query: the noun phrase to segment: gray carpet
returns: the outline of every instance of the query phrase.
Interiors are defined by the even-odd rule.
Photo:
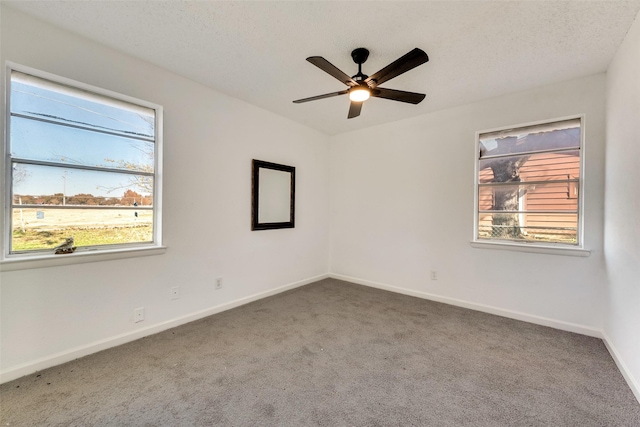
[[[640,426],[640,408],[601,340],[344,282],[328,279],[28,376],[0,386],[1,425],[80,425],[136,425],[315,426]]]

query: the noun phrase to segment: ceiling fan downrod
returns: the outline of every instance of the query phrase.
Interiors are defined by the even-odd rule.
[[[355,81],[360,82],[364,81],[368,76],[362,73],[362,64],[367,60],[369,55],[369,51],[365,48],[355,48],[351,53],[352,58],[354,62],[358,65],[358,73],[352,77]]]

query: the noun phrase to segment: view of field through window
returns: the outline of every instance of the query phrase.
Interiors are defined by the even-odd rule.
[[[77,247],[153,242],[154,238],[154,212],[155,110],[15,71],[11,73],[10,109],[11,203],[11,253],[48,250],[64,242],[66,238],[73,237]]]
[[[521,242],[557,243],[574,245],[578,244],[581,119],[571,119],[562,121],[483,134],[479,137],[480,153],[478,161],[478,211],[477,238]]]

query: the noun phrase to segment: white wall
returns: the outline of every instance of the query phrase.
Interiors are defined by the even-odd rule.
[[[605,257],[608,279],[606,306],[604,320],[604,329],[611,345],[617,352],[621,362],[627,365],[622,369],[640,401],[640,169],[639,165],[640,157],[640,17],[635,22],[613,60],[607,73],[607,120],[605,222]]]
[[[405,292],[456,303],[467,302],[467,306],[481,309],[498,308],[490,311],[595,335],[601,327],[601,302],[604,277],[602,256],[605,75],[593,76],[492,99],[334,137],[331,146],[331,252],[330,269],[333,274],[360,282],[396,287]],[[475,131],[565,116],[585,113],[586,140],[585,201],[585,248],[591,250],[591,256],[587,258],[471,248],[469,243],[473,235],[474,159]],[[430,281],[429,270],[438,271],[439,280]],[[375,99],[367,102],[389,102]]]
[[[324,275],[328,272],[329,138],[320,133],[73,34],[60,30],[3,6],[1,17],[1,61],[11,61],[163,105],[164,109],[164,242],[168,247],[166,254],[154,256],[50,268],[5,272],[0,275],[1,368],[3,381],[64,360],[76,350],[99,343],[94,349],[127,339],[135,331],[205,310],[249,296]],[[296,166],[296,229],[250,232],[251,158]],[[141,323],[132,323],[133,307],[146,306],[146,320]],[[181,299],[170,300],[170,287],[180,285]],[[224,289],[214,291],[213,281],[216,276],[224,277]]]

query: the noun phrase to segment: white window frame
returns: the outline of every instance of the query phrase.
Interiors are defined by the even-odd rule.
[[[4,100],[3,104],[4,112],[3,118],[4,122],[3,149],[4,157],[3,166],[4,172],[0,177],[0,187],[3,193],[0,202],[2,206],[0,211],[3,234],[2,244],[2,254],[0,260],[0,271],[6,271],[72,264],[159,254],[163,253],[167,250],[162,244],[162,185],[163,175],[162,171],[163,159],[163,106],[87,84],[29,67],[7,61],[5,67]],[[147,242],[81,247],[72,254],[58,255],[36,251],[29,253],[10,253],[12,217],[11,211],[12,201],[12,162],[10,150],[10,134],[11,116],[10,105],[12,71],[20,72],[57,83],[147,108],[155,110],[153,221],[153,242]]]
[[[474,213],[473,234],[471,242],[471,246],[476,248],[508,250],[527,252],[587,257],[591,252],[584,247],[584,209],[585,189],[584,184],[585,162],[585,141],[586,127],[585,114],[548,119],[490,129],[477,131],[475,137],[474,166]],[[575,119],[580,119],[580,167],[578,203],[577,244],[526,242],[502,240],[478,239],[479,205],[479,187],[480,135],[495,132],[512,130],[527,127]]]

